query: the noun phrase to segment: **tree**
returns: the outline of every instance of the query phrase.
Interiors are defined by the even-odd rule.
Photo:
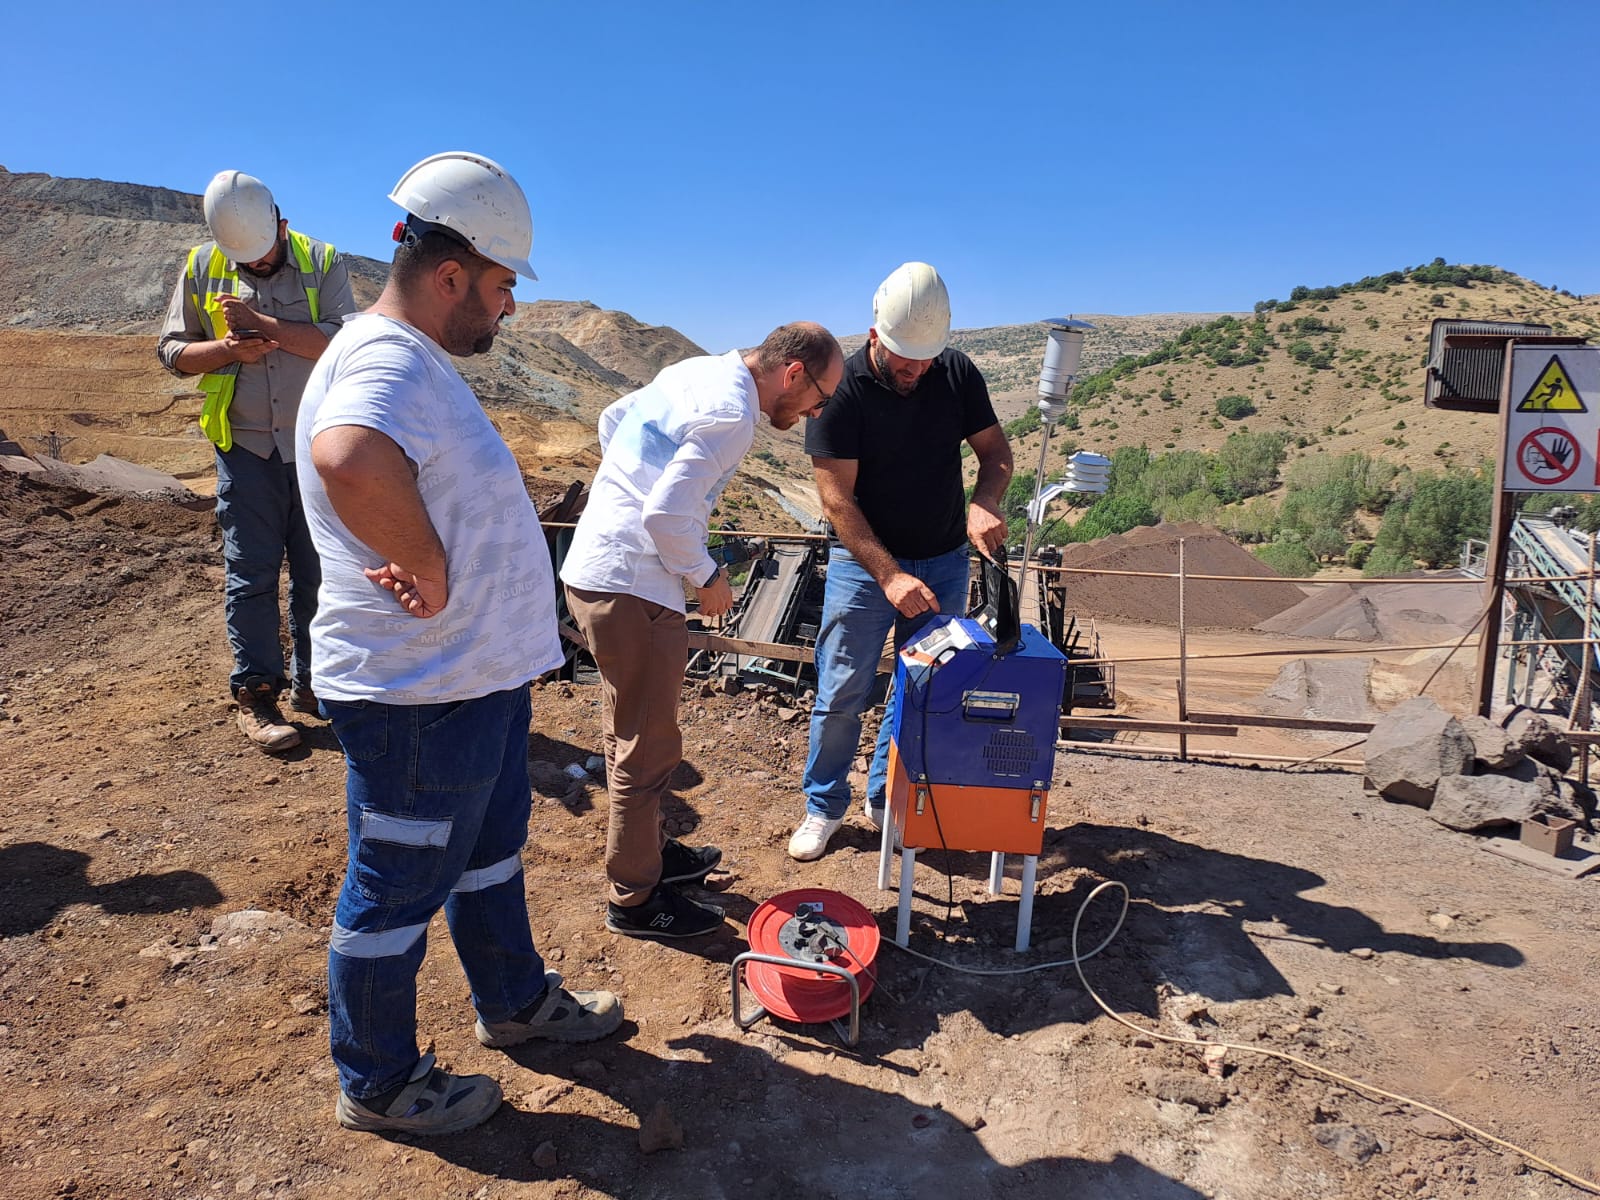
[[[1152,459],[1139,477],[1137,490],[1154,505],[1165,499],[1186,495],[1197,490],[1207,490],[1206,483],[1209,456],[1199,451],[1174,451]]]
[[[1239,420],[1254,414],[1257,410],[1248,398],[1242,395],[1230,394],[1219,398],[1216,402],[1216,409],[1219,415],[1229,420]]]
[[[1365,569],[1370,576],[1408,570],[1418,561],[1431,568],[1455,562],[1462,542],[1466,537],[1486,537],[1492,501],[1492,482],[1482,471],[1472,474],[1457,472],[1441,474],[1430,472],[1416,473],[1403,483],[1400,494],[1386,512]]]
[[[1286,577],[1306,577],[1317,573],[1318,565],[1304,546],[1296,542],[1278,541],[1255,547],[1253,552],[1276,573]]]
[[[1262,542],[1270,539],[1278,524],[1278,505],[1267,496],[1257,496],[1240,505],[1232,505],[1225,509],[1222,518],[1223,528],[1236,540],[1243,542]]]
[[[1071,540],[1078,543],[1126,531],[1139,526],[1156,524],[1158,519],[1148,502],[1138,495],[1107,496],[1095,503],[1071,529]]]
[[[1212,487],[1213,492],[1225,501],[1257,495],[1271,489],[1277,481],[1277,474],[1287,452],[1287,436],[1278,432],[1252,433],[1242,431],[1229,435],[1215,456],[1216,467]]]
[[[1133,489],[1150,463],[1151,457],[1147,446],[1120,446],[1110,455],[1112,464],[1108,494],[1113,496]]]

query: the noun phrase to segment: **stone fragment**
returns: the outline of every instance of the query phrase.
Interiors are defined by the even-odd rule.
[[[1531,710],[1518,708],[1504,724],[1511,745],[1527,755],[1563,773],[1571,767],[1574,757],[1573,747],[1549,721]]]
[[[1553,802],[1544,796],[1536,784],[1501,775],[1458,776],[1441,779],[1427,815],[1448,828],[1467,832],[1518,825]]]
[[[1143,1083],[1146,1091],[1160,1100],[1189,1105],[1202,1112],[1214,1111],[1227,1103],[1229,1093],[1220,1080],[1205,1075],[1150,1069],[1143,1072]]]
[[[1473,746],[1457,720],[1427,697],[1416,697],[1397,706],[1377,721],[1365,744],[1365,773],[1374,788],[1390,800],[1429,808],[1441,778],[1463,774],[1471,767]]]
[[[641,1153],[650,1154],[667,1149],[681,1149],[684,1143],[683,1130],[665,1101],[658,1101],[641,1124],[639,1138]]]
[[[543,1170],[553,1169],[559,1161],[558,1153],[553,1143],[549,1141],[544,1141],[533,1151],[532,1160],[536,1166]]]
[[[1503,770],[1513,766],[1524,758],[1524,752],[1519,745],[1514,745],[1508,733],[1497,723],[1476,714],[1456,718],[1473,745],[1474,758],[1482,767],[1492,770]]]
[[[1166,1000],[1166,1005],[1169,1015],[1177,1022],[1187,1024],[1197,1024],[1210,1019],[1207,1000],[1201,995],[1194,993],[1176,994]]]
[[[1373,1135],[1360,1127],[1343,1124],[1329,1123],[1315,1126],[1312,1132],[1317,1143],[1338,1157],[1357,1165],[1362,1165],[1380,1151],[1381,1147]]]
[[[263,933],[281,932],[304,927],[285,913],[275,910],[243,909],[234,912],[222,914],[213,920],[210,932],[219,939],[234,935],[251,935]]]
[[[1461,1132],[1454,1124],[1432,1113],[1422,1113],[1409,1123],[1410,1130],[1420,1136],[1440,1140],[1457,1140],[1461,1138]]]

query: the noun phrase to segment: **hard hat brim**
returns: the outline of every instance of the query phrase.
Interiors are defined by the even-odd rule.
[[[226,257],[236,265],[256,262],[267,256],[277,241],[276,229],[261,242],[238,245],[229,245],[217,240],[218,247]]]
[[[925,361],[937,358],[948,345],[948,336],[936,344],[926,343],[913,343],[897,339],[878,328],[877,333],[878,340],[891,352],[902,358],[919,361]]]

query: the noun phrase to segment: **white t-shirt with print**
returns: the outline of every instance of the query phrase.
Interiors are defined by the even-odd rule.
[[[401,706],[473,699],[520,685],[561,664],[553,575],[546,540],[512,454],[443,349],[418,329],[376,313],[348,318],[320,358],[303,394],[296,430],[298,480],[307,520],[323,568],[317,613],[311,625],[313,685],[319,696],[346,701],[369,699]],[[426,511],[446,551],[449,598],[444,610],[433,618],[418,619],[400,609],[392,593],[369,581],[361,571],[386,561],[354,536],[335,513],[313,464],[309,445],[319,432],[344,424],[374,429],[392,439],[411,462]]]

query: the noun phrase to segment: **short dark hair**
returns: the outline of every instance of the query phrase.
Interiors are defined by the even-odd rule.
[[[813,322],[802,321],[783,325],[772,331],[756,350],[758,370],[765,372],[798,360],[813,379],[820,379],[836,359],[842,358],[842,352],[836,339],[827,329]]]
[[[474,281],[491,264],[459,239],[447,233],[434,229],[417,236],[409,236],[397,246],[391,266],[390,278],[399,286],[406,287],[429,274],[441,263],[448,260],[458,261]]]

